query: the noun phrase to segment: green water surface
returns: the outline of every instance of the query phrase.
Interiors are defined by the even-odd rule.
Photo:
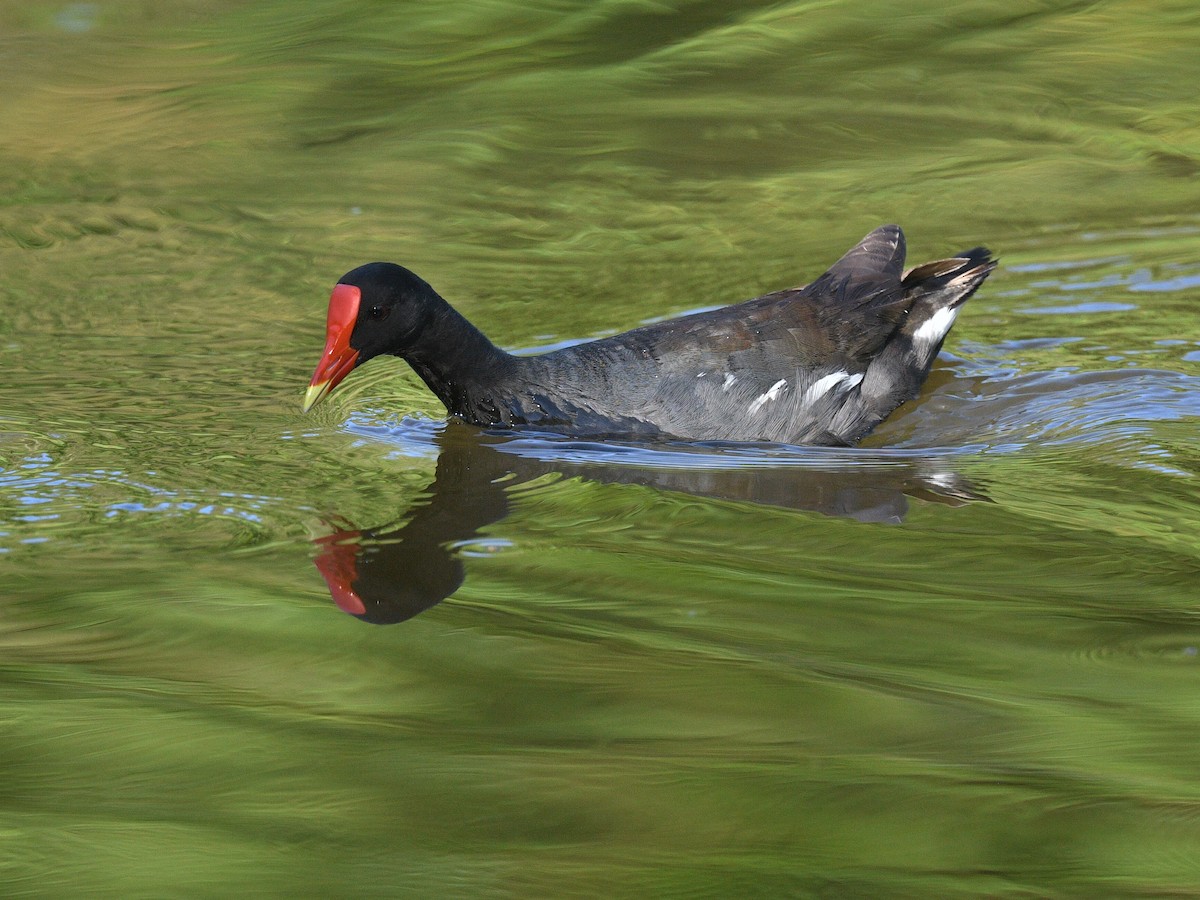
[[[7,897],[747,897],[1188,896],[1200,893],[1200,220],[1200,9],[1193,0],[735,3],[622,0],[27,3],[3,0],[0,13],[0,895]],[[321,349],[328,289],[346,269],[380,258],[411,266],[504,347],[533,348],[595,336],[812,279],[873,226],[903,224],[914,263],[986,242],[1003,264],[964,309],[922,399],[904,407],[858,450],[627,448],[499,439],[456,426],[400,360],[374,360],[308,417],[299,403]],[[421,593],[430,608],[397,625],[372,625],[339,611],[313,561],[333,539],[396,562],[392,590]]]

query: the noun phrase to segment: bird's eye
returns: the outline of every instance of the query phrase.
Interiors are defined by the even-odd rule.
[[[381,320],[387,317],[391,307],[378,306],[374,306],[369,309],[369,317],[374,320]]]

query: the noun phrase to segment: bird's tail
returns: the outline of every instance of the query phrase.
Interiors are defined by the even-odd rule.
[[[997,266],[998,262],[986,247],[977,247],[961,253],[951,258],[925,263],[909,270],[901,277],[905,290],[919,298],[912,311],[923,305],[931,313],[941,309],[954,309],[967,300]]]

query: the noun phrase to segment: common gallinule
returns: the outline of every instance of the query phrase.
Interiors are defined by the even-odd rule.
[[[753,441],[835,445],[859,441],[902,403],[916,396],[960,308],[997,265],[986,248],[979,247],[902,272],[906,245],[900,227],[888,224],[873,231],[810,285],[771,293],[736,305],[641,327],[621,334],[534,356],[515,356],[501,350],[413,272],[392,263],[369,263],[347,273],[333,289],[328,312],[326,346],[303,403],[306,412],[362,363],[383,353],[403,357],[454,416],[481,427],[525,427],[583,436],[642,439],[658,437],[698,441]]]

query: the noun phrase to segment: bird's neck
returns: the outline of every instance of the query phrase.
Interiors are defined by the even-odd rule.
[[[405,359],[450,412],[476,424],[495,424],[488,415],[480,415],[479,406],[486,403],[496,386],[503,383],[516,367],[516,358],[496,347],[477,327],[446,303],[425,327],[416,346],[405,355]]]

